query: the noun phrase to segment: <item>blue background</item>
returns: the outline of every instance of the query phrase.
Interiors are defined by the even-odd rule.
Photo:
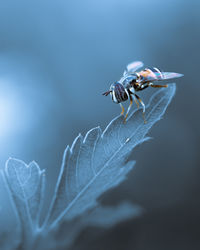
[[[124,224],[108,232],[100,230],[95,234],[94,230],[82,234],[76,244],[77,250],[80,244],[85,244],[87,249],[92,249],[93,244],[105,249],[144,249],[189,249],[199,249],[200,243],[198,232],[200,203],[199,198],[200,185],[199,180],[199,140],[200,136],[199,129],[200,124],[199,109],[200,101],[199,97],[200,85],[199,81],[200,7],[199,1],[173,0],[164,1],[152,0],[118,0],[50,1],[0,0],[0,168],[4,168],[5,161],[11,156],[29,162],[34,160],[47,172],[46,207],[50,200],[59,171],[64,149],[80,132],[84,134],[90,129],[99,125],[103,128],[120,112],[120,107],[101,95],[108,89],[111,83],[120,77],[127,63],[136,60],[142,60],[146,66],[155,66],[165,71],[184,73],[185,77],[177,80],[177,92],[163,120],[154,126],[150,134],[155,139],[138,147],[131,157],[137,160],[136,168],[129,176],[128,180],[115,190],[108,193],[101,201],[106,204],[114,204],[127,199],[142,206],[146,211],[144,217]],[[1,208],[12,224],[11,210],[6,204],[10,201],[1,179],[0,186]],[[148,89],[140,94],[146,104],[155,89]]]

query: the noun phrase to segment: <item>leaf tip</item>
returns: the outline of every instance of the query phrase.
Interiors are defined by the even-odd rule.
[[[34,160],[30,162],[28,166],[28,167],[33,168],[33,167],[37,169],[37,170],[40,175],[44,173],[45,171],[46,170],[41,170],[38,164],[37,165],[37,161],[36,163]]]
[[[79,134],[74,140],[70,149],[70,150],[72,154],[75,147],[76,146],[82,143],[83,137],[80,132]]]
[[[24,161],[20,160],[16,158],[9,157],[5,164],[5,170],[7,171],[9,167],[13,167],[13,166],[17,164],[15,163],[23,165],[27,167],[27,166]]]

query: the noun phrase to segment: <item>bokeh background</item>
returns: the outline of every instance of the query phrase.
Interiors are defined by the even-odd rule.
[[[127,63],[136,60],[141,60],[148,66],[155,66],[166,71],[173,71],[185,74],[184,78],[176,80],[177,86],[177,93],[166,113],[164,119],[154,126],[150,133],[154,139],[138,147],[131,157],[137,161],[136,167],[125,182],[116,189],[107,193],[100,201],[105,204],[114,205],[123,200],[129,200],[143,207],[146,213],[140,218],[125,222],[113,229],[107,230],[88,228],[81,233],[72,249],[118,249],[155,250],[200,249],[199,225],[200,221],[200,201],[199,197],[200,187],[200,162],[199,158],[200,120],[199,114],[200,98],[199,67],[200,53],[200,1],[172,0],[165,1],[151,0],[82,0],[76,1],[52,0],[32,1],[20,0],[16,1],[0,0],[0,168],[4,167],[5,162],[10,156],[29,162],[34,160],[47,172],[46,206],[48,206],[60,168],[63,152],[67,144],[71,144],[80,131],[83,135],[90,129],[99,125],[103,128],[120,112],[119,106],[111,102],[110,98],[100,95],[108,89],[111,83],[120,77]],[[8,196],[1,179],[0,183],[1,211],[6,215],[0,220],[14,225],[14,218],[10,209]],[[140,95],[147,102],[155,89],[148,89]]]

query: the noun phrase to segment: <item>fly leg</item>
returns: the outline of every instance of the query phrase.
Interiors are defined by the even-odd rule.
[[[139,109],[139,103],[136,98],[134,94],[131,90],[128,90],[129,96],[133,95],[133,99],[135,103],[136,104],[138,109]]]
[[[152,83],[149,83],[149,87],[150,86],[154,88],[160,88],[164,87],[165,88],[169,86],[167,85],[156,85]]]
[[[135,97],[134,95],[134,101],[137,106],[138,110],[139,108],[139,103]]]
[[[123,115],[125,110],[122,104],[120,103],[119,103],[122,110],[121,113],[121,115]]]
[[[145,118],[145,105],[138,95],[134,94],[134,95],[140,103],[142,105],[143,109],[143,115],[144,123],[148,123],[147,122]]]
[[[133,99],[131,95],[129,93],[130,103],[126,113],[124,120],[124,124],[125,123],[128,116],[128,114],[133,104]],[[138,105],[139,105],[139,104],[138,103]]]

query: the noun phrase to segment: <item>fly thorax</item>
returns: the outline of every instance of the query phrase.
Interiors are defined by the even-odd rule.
[[[127,75],[123,81],[123,83],[124,87],[128,89],[129,88],[133,87],[135,84],[136,83],[137,83],[138,76],[135,74],[130,74],[128,75]]]

